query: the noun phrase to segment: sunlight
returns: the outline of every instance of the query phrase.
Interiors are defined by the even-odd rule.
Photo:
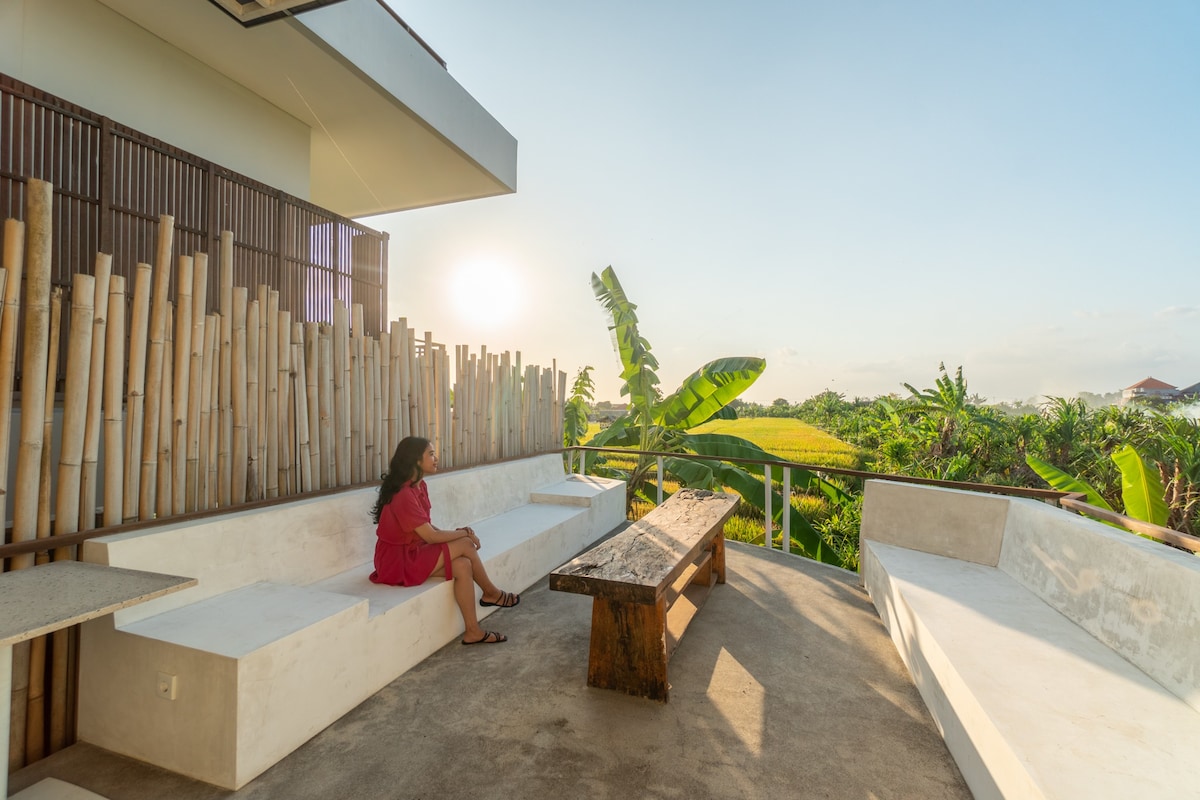
[[[521,302],[516,273],[510,266],[498,259],[475,259],[457,264],[451,276],[451,300],[456,313],[463,322],[479,326],[494,326],[507,323],[515,319],[521,307]]]
[[[749,752],[759,754],[764,744],[762,735],[765,724],[765,704],[766,696],[764,686],[727,650],[722,648],[713,669],[713,676],[707,696],[709,700],[726,718],[730,727],[740,738],[742,743]]]

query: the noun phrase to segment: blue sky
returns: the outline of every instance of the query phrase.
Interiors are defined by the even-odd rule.
[[[517,194],[372,218],[392,236],[390,312],[445,343],[521,351],[524,363],[557,364],[572,377],[583,364],[595,366],[598,399],[620,400],[617,362],[589,276],[611,264],[638,309],[641,332],[653,347],[665,391],[708,360],[731,355],[762,355],[767,371],[743,397],[799,401],[828,387],[851,397],[903,392],[902,382],[931,387],[939,364],[962,365],[971,390],[996,401],[1117,390],[1150,375],[1180,386],[1200,381],[1200,3],[1187,2],[809,2],[560,4],[517,0],[389,0],[400,15],[446,60],[453,76],[519,140]]]

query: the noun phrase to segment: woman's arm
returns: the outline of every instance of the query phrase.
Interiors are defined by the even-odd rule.
[[[425,523],[415,529],[415,533],[428,543],[437,543],[448,542],[466,538],[478,549],[480,545],[479,539],[470,527],[464,527],[451,530],[444,530],[436,528],[431,523]]]

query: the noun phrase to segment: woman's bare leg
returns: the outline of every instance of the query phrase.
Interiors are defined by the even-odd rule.
[[[475,609],[475,599],[474,584],[472,580],[472,562],[464,556],[452,558],[451,567],[454,583],[453,590],[456,603],[464,620],[465,628],[464,641],[473,641],[483,638],[484,632],[479,625]]]
[[[483,600],[490,602],[494,602],[500,598],[502,591],[492,582],[480,557],[478,552],[469,540],[461,539],[448,543],[451,559],[464,558],[469,559],[471,566],[471,575],[473,582],[479,586],[483,593]],[[434,569],[435,573],[441,565],[441,559]]]
[[[472,642],[483,639],[487,634],[479,625],[475,607],[475,594],[474,587],[477,583],[483,591],[484,598],[491,602],[499,599],[502,593],[489,578],[476,549],[470,542],[464,539],[448,543],[451,560],[451,571],[454,583],[453,590],[456,602],[464,621],[465,631],[463,641]],[[432,572],[436,573],[443,565],[443,557],[439,559]]]

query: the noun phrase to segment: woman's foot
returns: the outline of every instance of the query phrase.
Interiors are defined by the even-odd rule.
[[[498,595],[493,596],[491,601],[482,596],[478,603],[482,607],[502,607],[506,608],[516,606],[520,601],[519,594],[501,591]]]
[[[499,643],[507,641],[507,636],[493,631],[483,631],[481,637],[470,640],[464,639],[460,642],[464,645],[483,644]]]

